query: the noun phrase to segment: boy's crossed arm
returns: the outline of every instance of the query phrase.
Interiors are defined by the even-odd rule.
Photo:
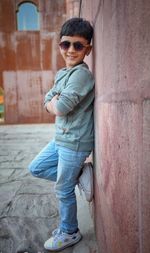
[[[54,115],[58,116],[62,116],[64,114],[59,111],[58,110],[56,104],[58,100],[59,96],[58,94],[54,96],[51,100],[52,101],[47,102],[45,106],[48,112]]]
[[[94,85],[94,81],[90,74],[87,74],[87,72],[82,70],[83,71],[79,70],[72,74],[72,75],[69,80],[69,81],[66,86],[61,93],[58,93],[58,92],[55,85],[47,94],[45,98],[45,106],[48,112],[53,114],[54,115],[59,116],[63,116],[74,110],[78,104],[80,104],[82,100],[93,92]]]

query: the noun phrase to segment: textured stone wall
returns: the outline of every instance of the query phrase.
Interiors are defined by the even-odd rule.
[[[81,16],[90,20],[93,24],[95,29],[93,57],[91,59],[93,72],[96,80],[95,117],[95,197],[94,203],[95,209],[95,225],[100,253],[150,253],[150,183],[150,110],[150,1],[130,0],[123,1],[115,0],[98,1],[84,0],[82,2]]]
[[[68,18],[77,17],[79,16],[80,12],[80,0],[66,0],[66,13]]]
[[[26,2],[22,0],[0,0],[0,53],[1,57],[0,64],[0,86],[4,87],[5,117],[5,123],[28,123],[53,122],[54,118],[47,113],[43,107],[43,99],[45,94],[53,84],[54,75],[58,69],[64,65],[64,64],[59,54],[58,45],[58,32],[66,17],[66,4],[65,0],[59,0],[55,1],[51,0],[39,0],[27,1],[36,4],[40,19],[40,31],[17,31],[17,12],[19,9],[19,4]]]

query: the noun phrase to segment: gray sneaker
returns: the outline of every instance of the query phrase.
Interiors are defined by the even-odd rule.
[[[88,162],[89,163],[84,163],[84,165],[82,169],[82,173],[79,178],[78,186],[80,191],[83,190],[84,193],[87,201],[90,202],[92,201],[93,197],[93,168],[92,163]]]
[[[79,229],[76,233],[70,234],[68,234],[63,232],[59,229],[53,230],[52,237],[45,242],[44,247],[46,250],[53,251],[59,251],[71,246],[77,243],[82,239],[82,234],[81,236]]]

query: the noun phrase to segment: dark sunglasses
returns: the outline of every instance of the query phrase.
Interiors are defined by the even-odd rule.
[[[72,44],[76,52],[77,51],[82,51],[83,49],[84,48],[90,46],[88,45],[83,45],[81,42],[77,41],[72,43],[69,41],[63,41],[59,43],[60,48],[63,50],[68,50]]]

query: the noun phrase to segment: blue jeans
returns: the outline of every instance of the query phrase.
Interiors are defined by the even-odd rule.
[[[29,169],[33,176],[37,177],[42,178],[56,182],[55,187],[56,196],[59,200],[60,227],[62,231],[67,233],[71,233],[75,232],[78,228],[77,213],[77,207],[75,191],[75,187],[77,183],[80,172],[84,162],[88,156],[89,156],[90,152],[82,152],[74,151],[62,146],[56,144],[55,141],[52,141],[36,156],[29,166]]]

